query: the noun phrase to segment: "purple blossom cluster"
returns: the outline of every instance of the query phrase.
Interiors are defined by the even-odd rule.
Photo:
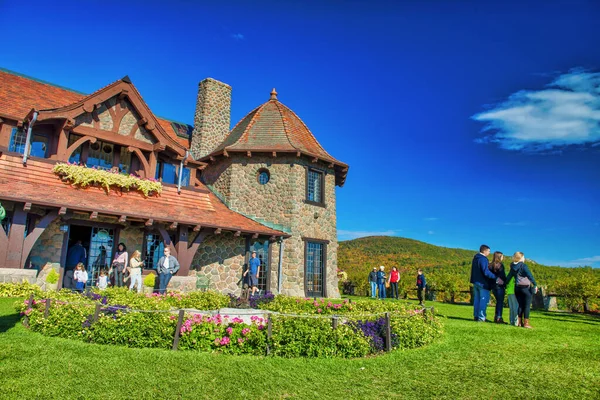
[[[261,304],[265,304],[270,302],[274,300],[275,295],[269,291],[262,294],[256,294],[249,297],[247,303],[249,307],[254,309],[258,309]],[[231,293],[229,293],[230,300],[230,304],[232,307],[241,308],[242,305],[246,303],[244,299]]]
[[[365,336],[371,340],[371,345],[375,351],[383,351],[385,347],[386,326],[386,322],[385,318],[380,318],[374,321],[364,320],[366,321],[359,320],[355,322],[350,322],[349,324],[356,332],[361,331]],[[392,333],[391,336],[392,346],[396,346],[398,343],[398,339],[396,334]]]

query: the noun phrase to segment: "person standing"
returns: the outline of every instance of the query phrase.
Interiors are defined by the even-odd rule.
[[[119,243],[115,256],[112,263],[112,268],[114,273],[115,283],[115,287],[120,287],[124,286],[124,274],[128,265],[129,258],[126,247],[124,243]]]
[[[369,273],[369,277],[368,279],[370,284],[371,292],[371,296],[373,299],[377,298],[377,268],[373,267],[372,271]]]
[[[77,240],[75,244],[68,250],[67,255],[65,267],[65,274],[63,280],[63,288],[71,289],[75,289],[74,271],[75,271],[77,265],[81,263],[85,265],[87,257],[86,249],[82,245],[82,240]]]
[[[518,326],[518,322],[517,320],[519,307],[517,299],[515,293],[515,281],[516,280],[512,279],[506,283],[505,293],[508,299],[509,313],[509,321],[510,325],[514,326]]]
[[[490,280],[495,280],[498,278],[489,269],[489,263],[487,257],[490,253],[490,247],[486,245],[480,245],[480,251],[473,257],[472,264],[470,281],[473,285],[473,300],[474,310],[473,315],[475,321],[484,322],[486,321],[487,306],[490,298]],[[502,285],[504,283],[502,280],[498,280],[498,284]]]
[[[142,293],[142,267],[144,263],[141,259],[141,254],[139,250],[135,250],[133,253],[129,263],[129,271],[131,279],[129,290],[133,290],[133,289],[137,283],[137,289],[138,293]]]
[[[379,293],[379,299],[384,300],[386,297],[386,288],[385,284],[386,280],[385,267],[380,265],[380,269],[377,273],[377,282]]]
[[[424,293],[423,293],[426,287],[426,279],[424,274],[423,273],[422,269],[418,269],[418,273],[416,282],[417,292],[419,303],[420,306],[424,306]]]
[[[75,284],[75,290],[78,292],[82,293],[84,289],[88,279],[88,275],[86,270],[85,269],[85,265],[82,263],[78,263],[75,270],[73,280],[74,278]]]
[[[256,257],[256,251],[252,251],[250,260],[249,261],[249,267],[244,273],[244,278],[249,272],[249,284],[253,290],[251,294],[253,297],[258,289],[258,279],[260,271],[260,263],[261,265],[260,259]]]
[[[392,290],[392,295],[391,293],[392,298],[399,299],[398,288],[398,283],[400,279],[400,275],[398,269],[394,266],[391,271],[388,280],[388,282]]]
[[[513,261],[511,265],[510,271],[506,279],[509,283],[514,277],[515,283],[515,293],[519,307],[518,314],[518,325],[529,329],[533,327],[529,324],[529,317],[532,298],[532,294],[537,293],[538,290],[536,282],[533,276],[525,262],[525,258],[523,252],[515,252],[513,256]],[[532,283],[534,287],[533,293],[532,293],[531,288]]]
[[[503,253],[497,251],[494,252],[492,262],[489,266],[490,271],[497,276],[497,279],[490,281],[491,291],[493,293],[496,303],[495,308],[494,323],[504,324],[505,323],[502,317],[503,307],[505,295],[505,289],[504,285],[499,284],[495,281],[506,281],[506,275],[504,266],[502,262],[503,260]]]
[[[170,254],[170,247],[165,247],[163,253],[164,255],[160,258],[158,262],[157,269],[159,276],[159,293],[164,294],[172,276],[174,274],[179,270],[180,266],[176,258]]]

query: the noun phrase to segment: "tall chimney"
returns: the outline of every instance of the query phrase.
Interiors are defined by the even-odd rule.
[[[231,86],[211,78],[206,78],[199,83],[199,88],[191,142],[190,151],[194,159],[199,159],[209,154],[219,146],[229,133],[231,113]]]

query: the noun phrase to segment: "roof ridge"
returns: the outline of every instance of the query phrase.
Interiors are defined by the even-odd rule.
[[[37,78],[24,74],[13,71],[6,68],[0,67],[0,72],[4,72],[16,76],[24,78],[38,82],[44,84],[55,87],[75,93],[81,95],[88,96],[88,94],[74,89],[63,86],[50,82]]]

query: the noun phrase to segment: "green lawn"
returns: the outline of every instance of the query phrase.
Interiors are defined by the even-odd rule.
[[[438,314],[445,316],[445,336],[435,344],[416,350],[400,351],[372,358],[351,360],[331,359],[292,359],[262,358],[91,345],[63,339],[46,337],[27,331],[19,322],[19,317],[13,310],[14,299],[0,299],[0,399],[60,399],[64,398],[101,399],[113,398],[172,399],[304,398],[308,399],[465,398],[478,399],[485,398],[600,399],[600,317],[561,313],[533,313],[531,319],[534,330],[472,322],[470,306],[433,303]]]

